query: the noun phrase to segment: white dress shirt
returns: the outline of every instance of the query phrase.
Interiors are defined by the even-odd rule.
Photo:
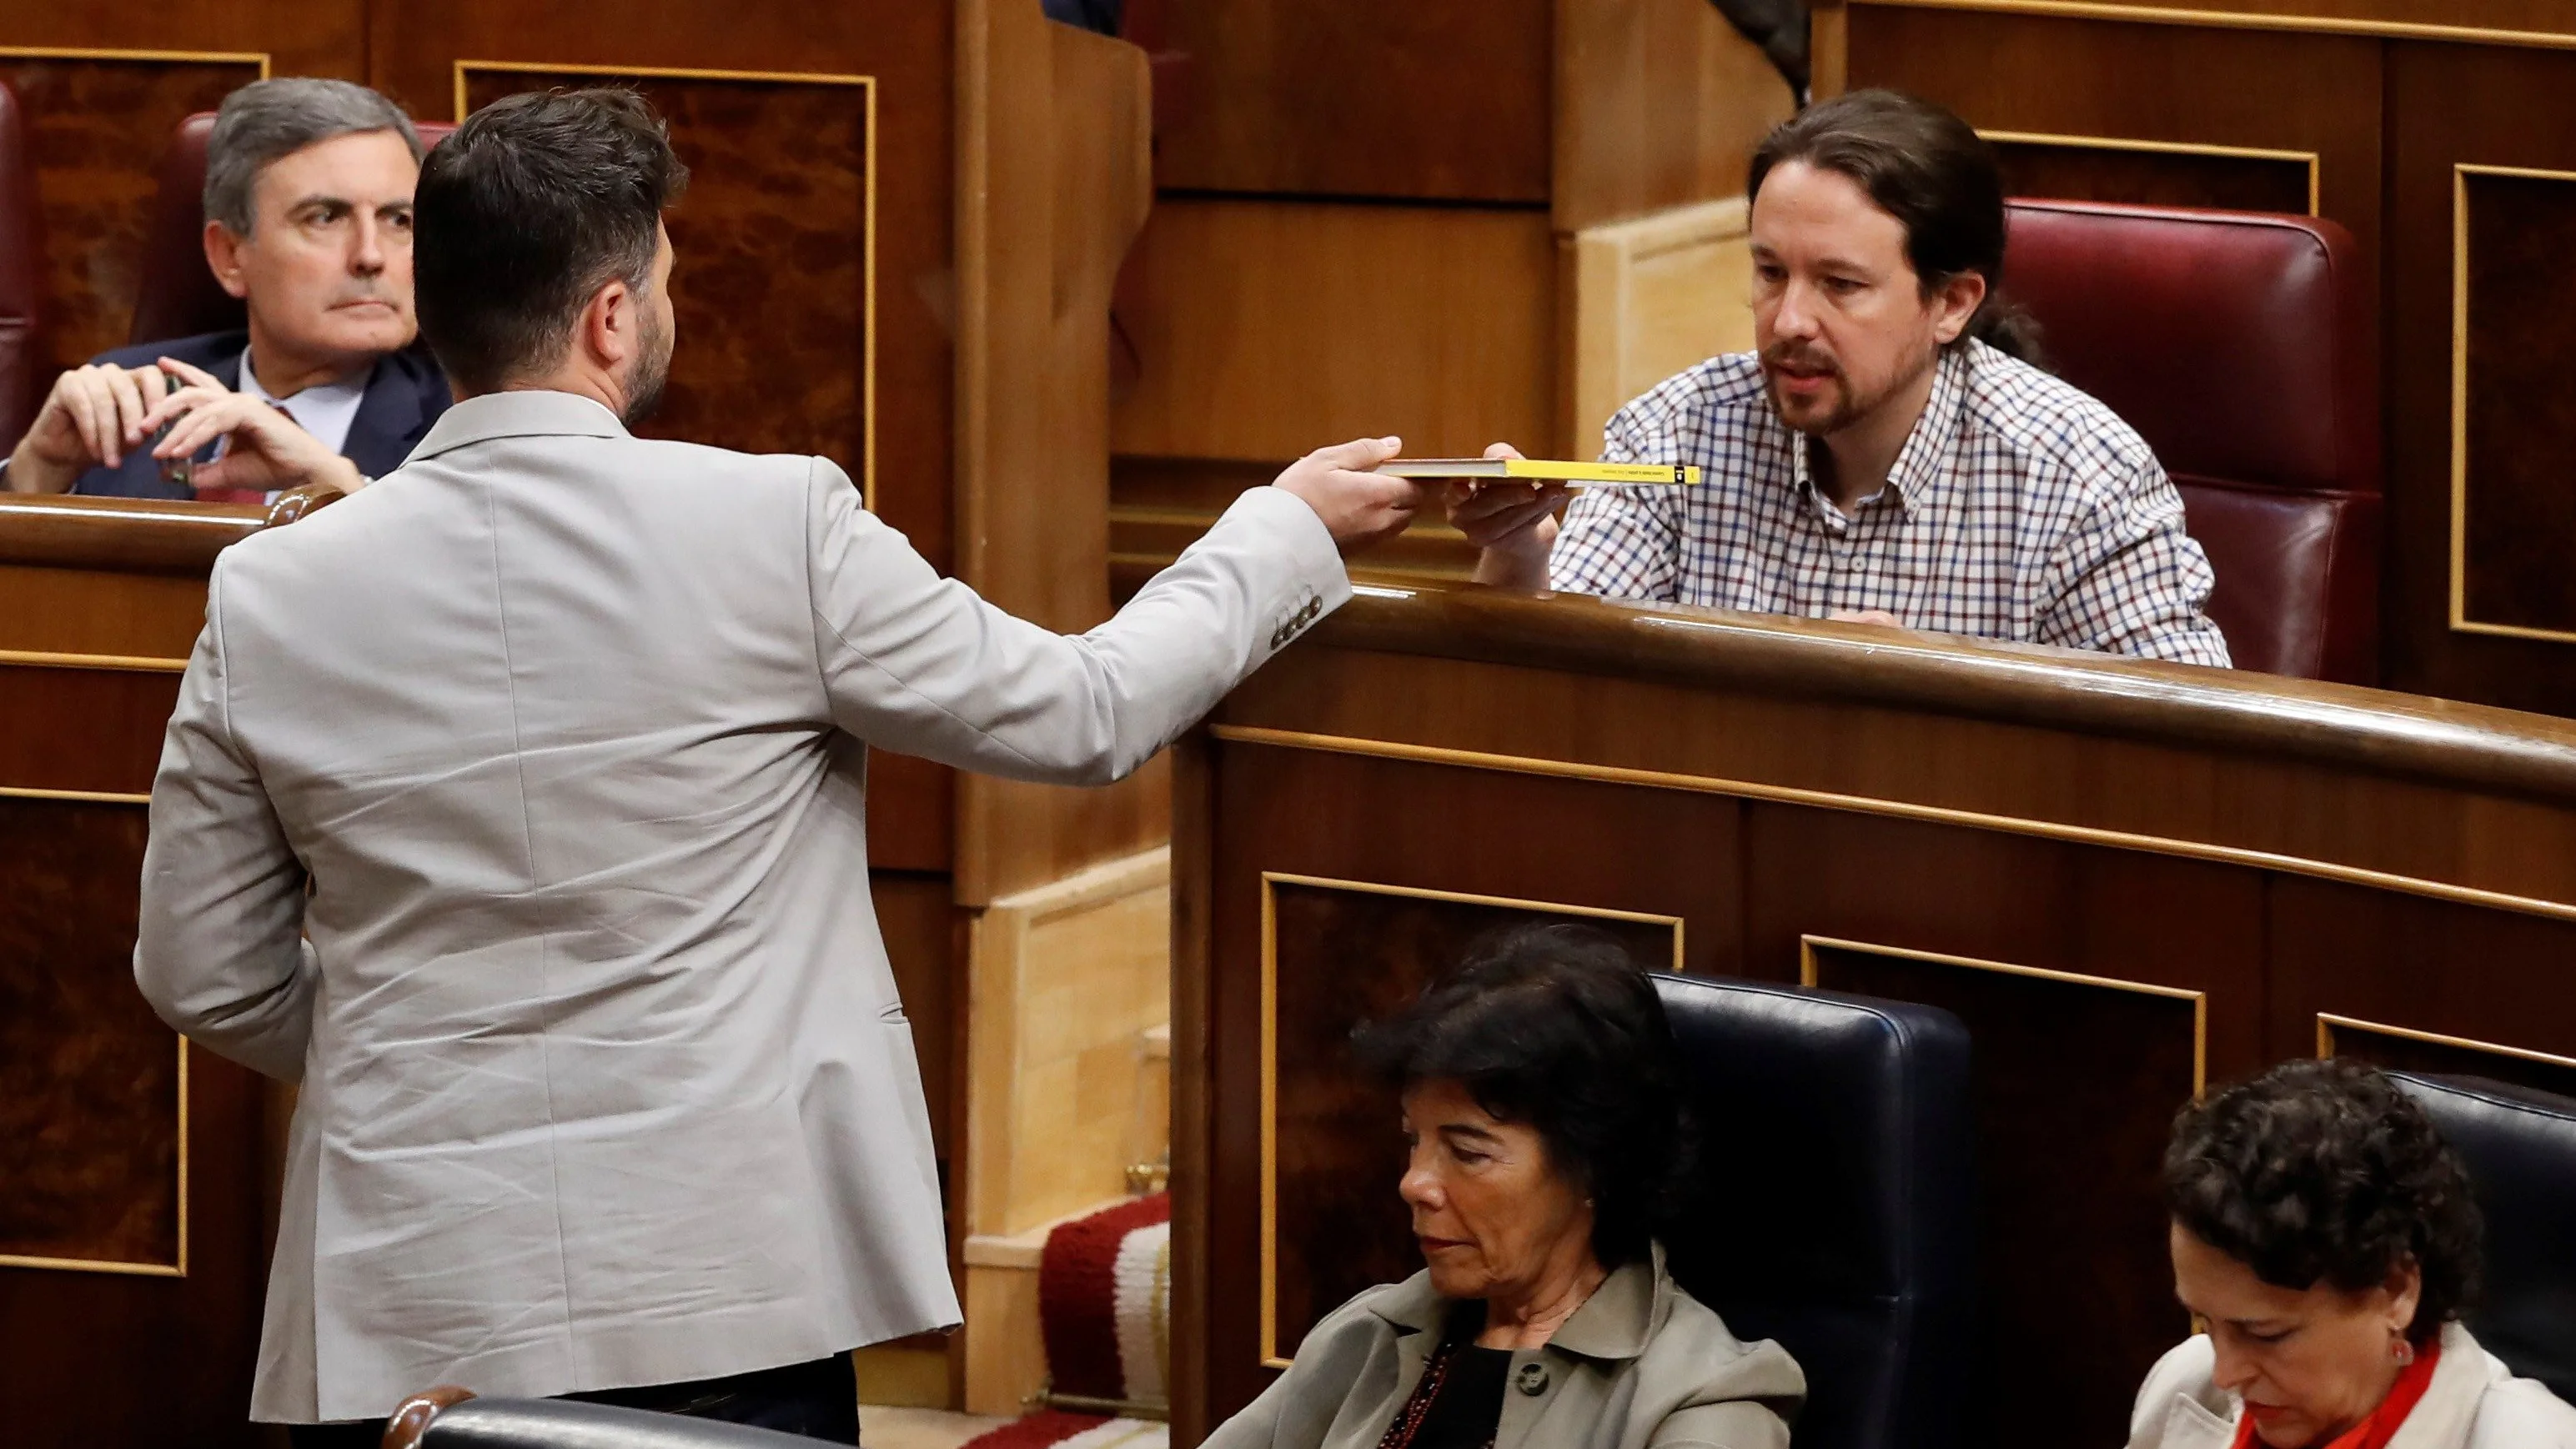
[[[345,378],[308,387],[281,401],[268,392],[258,380],[252,355],[246,350],[240,370],[238,391],[277,408],[334,453],[345,453],[347,437],[365,394],[370,369],[362,369]]]

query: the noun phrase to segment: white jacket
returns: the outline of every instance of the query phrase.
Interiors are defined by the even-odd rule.
[[[2520,1378],[2480,1347],[2465,1327],[2453,1321],[2441,1332],[2441,1356],[2425,1392],[2390,1443],[2389,1449],[2576,1449],[2576,1411],[2538,1382]],[[2207,1336],[2196,1335],[2167,1352],[2149,1373],[2135,1402],[2128,1449],[2230,1449],[2242,1406],[2237,1396],[2213,1387],[2214,1350]]]
[[[827,461],[635,439],[598,403],[558,392],[475,397],[444,414],[401,469],[334,507],[222,553],[152,794],[135,978],[163,1018],[204,1046],[277,1078],[301,1079],[252,1409],[257,1420],[299,1422],[383,1416],[406,1394],[442,1381],[509,1396],[697,1379],[808,1359],[958,1321],[927,1119],[910,1033],[871,910],[863,770],[869,744],[1023,780],[1102,783],[1135,769],[1349,591],[1337,549],[1311,508],[1277,488],[1256,488],[1109,623],[1072,638],[1012,618],[934,572]]]

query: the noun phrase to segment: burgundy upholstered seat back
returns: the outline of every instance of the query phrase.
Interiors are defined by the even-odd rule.
[[[221,289],[207,266],[202,239],[204,219],[202,199],[206,167],[206,148],[215,118],[213,113],[197,113],[181,122],[164,157],[153,213],[146,236],[129,342],[158,341],[244,327],[244,305]],[[424,146],[433,146],[455,128],[447,123],[414,123]]]
[[[2039,321],[2048,362],[2064,379],[2106,403],[2144,437],[2183,492],[2189,531],[2206,549],[2218,579],[2209,611],[2226,636],[2238,668],[2364,684],[2375,680],[2381,474],[2375,314],[2353,239],[2336,223],[2302,216],[2013,200],[2003,290]]]
[[[24,114],[12,89],[0,81],[0,456],[13,447],[31,420],[45,379],[39,379],[36,328],[42,276],[32,164],[26,150],[28,141]]]

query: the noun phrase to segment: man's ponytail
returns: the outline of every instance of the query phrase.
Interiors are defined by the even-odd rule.
[[[2007,356],[2043,370],[2051,370],[2043,344],[2043,330],[2036,318],[2002,294],[1991,292],[1973,316],[1964,334]]]

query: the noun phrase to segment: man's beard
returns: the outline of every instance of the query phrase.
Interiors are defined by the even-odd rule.
[[[1766,397],[1778,418],[1789,428],[1809,436],[1824,437],[1839,433],[1874,411],[1892,396],[1910,386],[1938,361],[1939,349],[1936,344],[1883,385],[1865,395],[1857,394],[1839,364],[1796,343],[1777,342],[1761,352]],[[1835,404],[1823,416],[1802,422],[1793,416],[1782,395],[1774,369],[1790,362],[1810,370],[1824,368],[1831,379]]]
[[[621,414],[621,422],[631,429],[650,418],[663,401],[674,343],[654,310],[646,307],[638,341],[643,345],[630,381],[626,405]]]

